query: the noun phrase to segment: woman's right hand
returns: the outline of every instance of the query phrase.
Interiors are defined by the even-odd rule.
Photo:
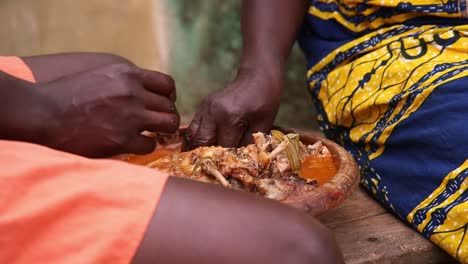
[[[251,70],[253,71],[241,71],[235,80],[224,88],[210,95],[204,99],[188,129],[184,139],[184,150],[189,150],[201,146],[214,145],[218,145],[226,147],[234,147],[247,144],[252,141],[252,133],[259,132],[269,132],[273,124],[279,107],[282,83],[280,78],[276,75],[267,74],[261,71]]]
[[[218,145],[229,147],[248,144],[252,139],[251,134],[259,131],[268,133],[272,126],[279,107],[285,65],[290,52],[307,10],[308,1],[260,0],[242,0],[242,56],[240,64],[238,78],[225,88],[210,95],[203,101],[194,119],[190,125],[184,141],[184,151],[200,146],[211,145]],[[278,21],[279,16],[283,19]]]

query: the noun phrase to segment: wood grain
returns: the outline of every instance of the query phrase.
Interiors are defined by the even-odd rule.
[[[337,172],[327,183],[320,185],[315,189],[305,194],[281,202],[283,202],[308,213],[317,216],[335,207],[340,204],[350,196],[358,187],[360,176],[359,169],[354,159],[349,152],[336,143],[314,133],[303,131],[297,129],[287,128],[279,129],[286,133],[295,133],[300,135],[300,140],[306,145],[313,144],[318,141],[321,141],[324,146],[326,146],[332,155],[337,158],[339,167]]]
[[[368,264],[373,263],[377,264],[398,263],[404,264],[408,263],[415,264],[458,263],[436,246],[392,215],[388,213],[372,199],[361,189],[360,189],[341,205],[319,217],[320,221],[332,229],[341,248],[345,257],[346,263],[353,264]]]

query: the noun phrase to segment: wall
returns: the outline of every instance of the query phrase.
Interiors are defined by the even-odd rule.
[[[157,23],[163,1],[143,0],[96,0],[1,0],[0,5],[0,54],[6,54],[27,55],[73,51],[90,51],[109,52],[119,54],[129,58],[142,66],[166,71],[168,67],[168,60],[167,47],[157,38],[165,38]]]
[[[185,123],[189,122],[202,98],[213,91],[221,88],[234,77],[241,47],[239,18],[240,0],[213,1],[199,0],[9,0],[0,0],[0,55],[28,55],[74,51],[86,51],[109,52],[125,56],[140,66],[171,73],[176,80],[178,91],[178,107]],[[305,60],[296,46],[289,63],[284,97],[276,123],[280,125],[311,129],[316,129],[314,112],[307,90],[305,78]]]

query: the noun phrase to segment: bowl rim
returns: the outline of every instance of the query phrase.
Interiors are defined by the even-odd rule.
[[[341,146],[334,142],[326,138],[315,133],[293,128],[285,128],[277,127],[277,129],[281,130],[286,133],[295,133],[300,135],[300,138],[303,143],[310,144],[319,141],[321,141],[338,160],[339,166],[337,173],[327,182],[321,185],[309,192],[293,199],[285,201],[283,202],[285,203],[315,216],[319,215],[335,207],[349,197],[358,187],[360,179],[360,172],[357,164],[352,155]]]
[[[322,135],[316,132],[303,130],[294,128],[289,128],[277,126],[273,126],[273,129],[279,130],[285,133],[294,133],[299,134],[301,141],[305,144],[312,144],[320,140],[323,145],[327,147],[332,155],[337,159],[339,167],[336,174],[327,182],[318,186],[312,190],[302,195],[287,200],[277,201],[301,210],[313,216],[317,216],[337,206],[349,197],[358,187],[360,180],[360,171],[356,162],[351,154],[338,144],[326,138]],[[187,126],[180,126],[178,137],[180,140],[187,131]]]

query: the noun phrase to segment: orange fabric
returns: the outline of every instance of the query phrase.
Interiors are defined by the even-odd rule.
[[[161,195],[168,176],[146,168],[109,160],[92,160],[27,143],[0,140],[0,263],[129,263],[133,257],[144,236],[146,230]]]
[[[35,83],[35,78],[31,70],[30,69],[21,58],[17,57],[1,57],[0,55],[0,71],[2,71],[17,78],[25,80],[31,82]]]

